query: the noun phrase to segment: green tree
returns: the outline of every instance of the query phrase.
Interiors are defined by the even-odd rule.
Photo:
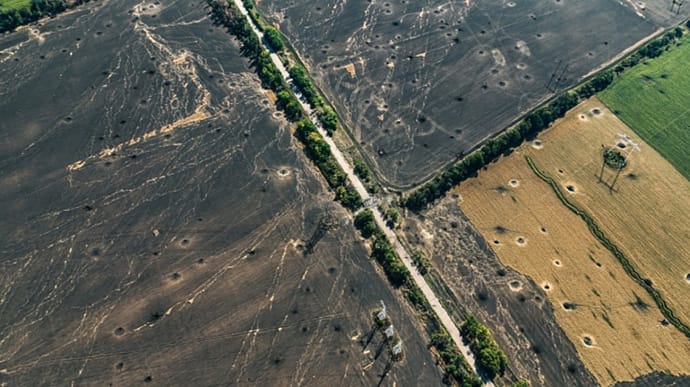
[[[271,27],[266,27],[264,30],[264,36],[267,42],[272,49],[277,52],[283,51],[285,47],[280,34],[275,28]]]
[[[359,230],[363,238],[369,238],[376,232],[377,228],[373,212],[369,208],[361,211],[355,216],[354,223],[355,227]]]
[[[362,181],[367,182],[369,181],[371,177],[370,172],[366,164],[362,160],[358,159],[357,159],[355,160],[354,161],[354,172]]]
[[[322,110],[319,114],[318,118],[321,123],[328,134],[331,135],[334,133],[337,128],[338,122],[337,116],[331,107],[327,106],[323,106]]]

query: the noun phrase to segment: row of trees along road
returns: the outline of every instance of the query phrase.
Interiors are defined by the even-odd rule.
[[[507,155],[524,141],[533,139],[542,131],[547,128],[556,120],[564,116],[566,112],[574,107],[582,100],[586,99],[608,87],[614,79],[627,69],[641,62],[647,58],[654,58],[660,55],[681,38],[684,32],[680,26],[649,42],[619,62],[615,67],[600,72],[587,82],[572,91],[567,91],[547,105],[539,108],[524,117],[518,125],[489,140],[482,146],[445,170],[430,181],[415,190],[402,201],[402,205],[413,211],[419,211],[443,196],[453,187],[468,178],[476,176],[481,168],[496,160],[502,155]]]

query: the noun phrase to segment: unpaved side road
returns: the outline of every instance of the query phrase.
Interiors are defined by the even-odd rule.
[[[482,379],[485,387],[494,387],[494,383],[481,373],[477,362],[470,349],[463,341],[459,330],[441,304],[433,291],[424,278],[417,270],[410,256],[398,239],[397,235],[387,227],[380,211],[376,204],[376,198],[371,196],[346,160],[343,154],[335,144],[331,137],[329,137],[304,97],[298,91],[287,70],[278,56],[264,40],[263,34],[253,22],[241,0],[234,0],[235,4],[247,20],[253,30],[259,38],[263,46],[270,54],[272,60],[289,86],[295,93],[302,107],[315,125],[321,135],[329,145],[331,152],[338,163],[346,173],[350,182],[362,198],[365,203],[375,203],[369,206],[373,213],[377,224],[390,241],[396,252],[411,274],[412,279],[421,290],[444,327],[449,333],[451,337],[469,364]]]

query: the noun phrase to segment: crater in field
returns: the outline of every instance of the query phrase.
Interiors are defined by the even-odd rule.
[[[585,121],[587,120],[587,116],[584,114],[580,114],[578,117],[580,120]]]
[[[585,346],[591,347],[592,346],[595,344],[594,340],[591,336],[587,335],[583,335],[582,338],[582,340]]]
[[[547,229],[543,226],[541,227],[540,228],[540,232],[544,234],[547,234]]]
[[[593,116],[598,116],[602,114],[602,111],[598,108],[594,108],[590,111]]]
[[[494,227],[494,231],[498,234],[505,234],[507,230],[506,228],[500,225],[498,225]]]
[[[290,170],[286,168],[280,168],[277,173],[279,177],[286,177],[290,175]]]
[[[543,143],[541,140],[537,139],[536,139],[532,142],[531,146],[536,149],[543,149]]]
[[[546,291],[548,291],[552,290],[552,286],[548,281],[544,281],[542,284],[542,288]]]
[[[686,282],[690,283],[690,273],[687,273],[685,276],[685,278]]]
[[[564,310],[571,311],[577,309],[577,304],[573,302],[567,301],[565,302],[563,302],[562,306]]]
[[[562,264],[560,260],[553,260],[553,262],[554,266],[559,267],[563,266],[562,265]]]
[[[576,193],[577,190],[575,185],[573,184],[566,184],[565,186],[566,190],[570,193]]]
[[[511,179],[508,183],[510,186],[514,188],[519,186],[519,180],[515,179]]]
[[[126,330],[122,327],[119,327],[114,330],[115,337],[116,336],[120,336],[124,335],[125,331]]]
[[[522,236],[520,236],[516,238],[515,241],[518,246],[525,246],[527,242],[526,238]]]
[[[512,280],[514,281],[510,281],[509,284],[510,290],[516,292],[522,290],[522,284],[521,282],[517,280]]]

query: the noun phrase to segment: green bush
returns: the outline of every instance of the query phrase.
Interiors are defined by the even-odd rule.
[[[359,230],[363,238],[369,238],[378,230],[375,220],[373,212],[369,209],[364,209],[355,216],[354,223],[355,227]]]
[[[422,251],[417,251],[412,255],[412,259],[420,274],[425,275],[427,274],[431,266],[431,262]]]
[[[268,44],[274,51],[278,52],[283,51],[285,47],[280,34],[275,28],[271,27],[266,27],[263,32],[265,37]]]
[[[278,109],[283,110],[287,119],[293,122],[300,121],[303,117],[303,113],[302,108],[299,102],[289,91],[285,90],[280,90],[276,95],[277,98],[276,105]]]
[[[468,342],[471,349],[477,358],[480,366],[492,380],[495,376],[503,374],[508,365],[508,360],[506,356],[495,341],[487,327],[479,323],[474,316],[469,315],[461,328],[461,333]]]
[[[482,383],[478,376],[471,371],[462,354],[458,351],[449,335],[444,331],[437,331],[431,335],[431,345],[435,347],[439,354],[444,365],[445,370],[460,386],[477,387],[482,386]]]
[[[340,202],[343,206],[352,211],[356,210],[362,206],[362,201],[361,197],[354,188],[347,185],[341,185],[336,188],[336,200]]]
[[[306,69],[301,66],[293,66],[288,71],[295,84],[299,89],[312,108],[317,108],[323,106],[323,101],[320,97],[316,88],[313,84]]]
[[[369,182],[371,179],[371,174],[367,166],[362,160],[356,159],[354,161],[354,173],[364,182]]]
[[[337,115],[331,107],[327,106],[323,106],[321,110],[318,115],[319,120],[328,134],[332,135],[335,131],[337,129],[338,123]]]

